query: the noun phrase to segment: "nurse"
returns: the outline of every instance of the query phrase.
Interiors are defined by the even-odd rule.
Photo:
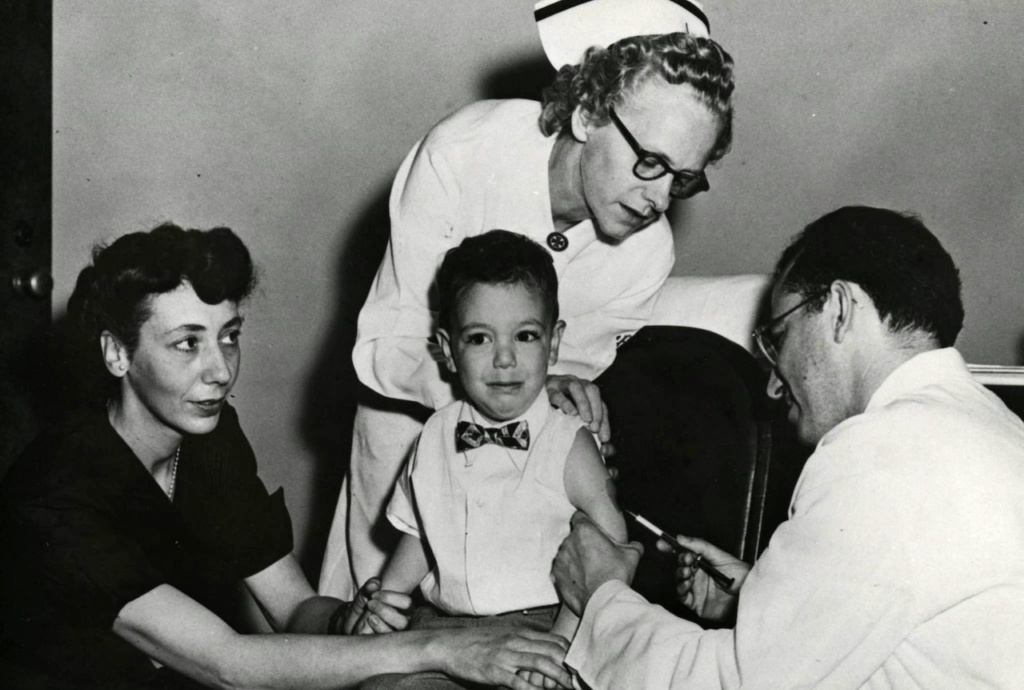
[[[560,307],[567,325],[558,363],[547,383],[552,402],[580,414],[604,443],[611,437],[599,391],[591,382],[614,361],[616,347],[645,324],[674,260],[673,236],[665,215],[672,203],[710,189],[704,168],[724,157],[732,138],[733,59],[709,35],[708,21],[698,4],[679,0],[550,0],[538,4],[535,13],[545,50],[559,72],[540,102],[525,100],[481,101],[448,115],[414,146],[398,171],[390,197],[391,235],[385,256],[359,318],[353,361],[364,390],[355,420],[351,464],[336,511],[319,584],[320,593],[350,598],[361,583],[379,574],[391,545],[382,513],[398,473],[428,413],[461,395],[439,364],[441,354],[433,343],[435,305],[430,286],[444,253],[467,237],[498,228],[523,234],[550,248],[558,275]]]

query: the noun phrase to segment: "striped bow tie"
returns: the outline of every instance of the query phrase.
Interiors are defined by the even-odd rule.
[[[456,453],[477,448],[487,443],[491,443],[512,449],[523,450],[528,450],[530,439],[528,424],[526,420],[522,420],[499,427],[484,427],[471,422],[459,421],[456,426],[455,437]]]

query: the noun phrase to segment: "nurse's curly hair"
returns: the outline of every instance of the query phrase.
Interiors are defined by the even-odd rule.
[[[723,157],[731,145],[733,112],[731,98],[734,89],[732,57],[712,39],[678,32],[662,35],[636,36],[623,39],[606,48],[592,47],[586,51],[582,64],[562,66],[554,82],[543,91],[543,107],[540,119],[540,127],[545,136],[569,131],[572,114],[578,105],[599,126],[608,122],[608,105],[621,105],[628,96],[649,79],[659,78],[671,85],[688,84],[695,90],[701,100],[719,120],[720,130],[709,160],[714,163]]]
[[[237,304],[250,295],[257,282],[256,271],[249,252],[242,240],[229,228],[219,227],[208,230],[184,229],[169,222],[148,231],[123,235],[108,245],[98,245],[93,249],[92,262],[80,272],[75,288],[68,302],[68,325],[73,347],[78,348],[77,365],[94,371],[79,371],[84,384],[114,383],[97,355],[102,331],[109,331],[124,345],[131,355],[137,349],[141,325],[151,316],[151,297],[172,291],[187,282],[204,302],[212,305],[227,300]]]

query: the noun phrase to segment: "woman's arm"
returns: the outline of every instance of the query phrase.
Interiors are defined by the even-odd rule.
[[[335,688],[384,671],[390,666],[384,647],[367,648],[361,642],[372,639],[321,635],[240,635],[214,614],[175,588],[165,584],[130,602],[121,610],[113,626],[114,632],[155,660],[205,685],[216,688],[279,688],[299,686],[307,688]]]
[[[568,645],[554,635],[508,629],[405,632],[382,636],[339,636],[290,634],[240,635],[210,611],[170,585],[161,585],[124,606],[113,624],[114,632],[155,660],[209,687],[262,689],[302,687],[310,690],[351,686],[373,675],[438,670],[475,682],[527,690],[533,687],[516,674],[519,669],[538,672],[568,687],[571,681],[561,664]]]
[[[294,633],[327,634],[342,632],[349,634],[358,619],[364,612],[370,629],[375,632],[388,632],[404,629],[409,620],[401,613],[411,607],[411,599],[398,592],[380,592],[379,582],[366,583],[357,594],[355,601],[349,604],[337,598],[317,595],[309,584],[294,557],[290,554],[256,574],[244,580],[275,632],[285,631]],[[347,609],[341,612],[341,630],[332,629],[332,619],[343,605]]]
[[[343,602],[333,597],[321,597],[316,595],[294,557],[289,554],[258,573],[245,579],[245,584],[259,605],[274,632],[282,631],[327,634],[327,621]]]

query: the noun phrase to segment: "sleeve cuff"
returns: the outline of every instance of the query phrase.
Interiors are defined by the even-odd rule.
[[[595,634],[595,619],[603,608],[613,599],[623,593],[631,593],[638,598],[643,598],[631,590],[627,584],[619,580],[613,580],[603,584],[591,597],[587,605],[564,662],[573,672],[575,676],[582,675],[582,670],[586,663],[592,649],[600,651]]]
[[[411,491],[410,486],[411,480],[409,476],[410,465],[405,465],[398,477],[391,497],[385,509],[385,514],[389,522],[398,530],[406,534],[422,539],[416,517],[416,512],[410,496]]]
[[[394,528],[406,534],[422,539],[422,538],[418,529],[415,525],[411,525],[400,517],[389,510],[385,513],[388,520]]]

